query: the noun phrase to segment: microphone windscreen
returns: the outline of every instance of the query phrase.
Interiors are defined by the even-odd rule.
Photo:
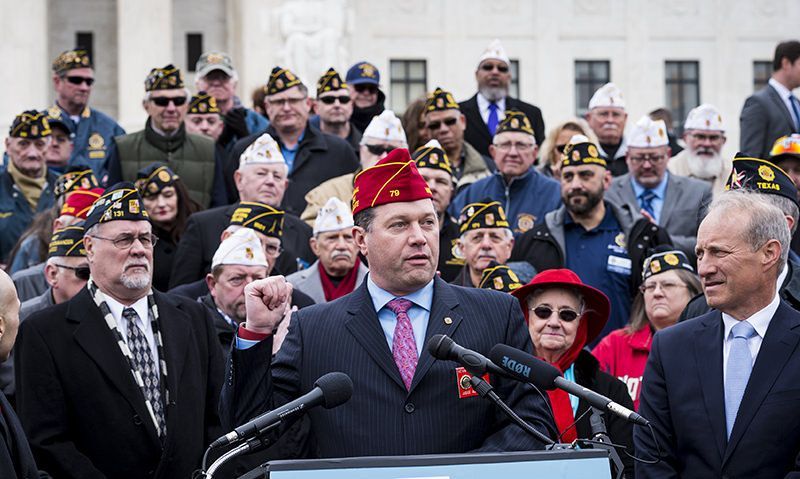
[[[490,350],[489,357],[492,362],[499,366],[510,374],[525,382],[530,382],[540,388],[548,390],[556,389],[555,379],[561,375],[560,371],[553,366],[527,353],[504,344],[497,344]]]
[[[347,374],[340,372],[332,372],[324,375],[317,379],[314,385],[320,388],[324,399],[323,406],[327,409],[333,408],[343,404],[351,398],[353,390],[353,384],[351,379]]]

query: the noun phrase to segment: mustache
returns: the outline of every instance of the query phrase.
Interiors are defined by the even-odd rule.
[[[344,250],[335,250],[332,255],[332,258],[335,259],[342,257],[349,259],[352,259],[353,255],[348,251]]]
[[[146,261],[137,260],[133,259],[130,259],[125,262],[123,266],[123,270],[126,270],[130,267],[139,266],[144,267],[149,273],[150,269],[150,264]]]

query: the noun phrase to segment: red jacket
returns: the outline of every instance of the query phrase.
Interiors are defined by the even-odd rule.
[[[602,370],[616,377],[626,384],[629,393],[634,402],[634,408],[638,410],[642,378],[647,360],[651,347],[653,335],[649,326],[645,326],[633,334],[629,334],[623,329],[618,329],[612,332],[602,339],[592,352],[599,362]]]

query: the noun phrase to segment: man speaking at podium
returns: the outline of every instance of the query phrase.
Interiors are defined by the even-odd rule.
[[[541,449],[544,445],[505,418],[500,410],[458,381],[462,377],[454,362],[434,359],[425,348],[426,340],[437,334],[449,335],[459,345],[486,354],[497,342],[528,351],[532,349],[519,305],[511,296],[486,290],[461,288],[447,284],[436,275],[439,241],[439,224],[429,190],[406,149],[396,149],[374,166],[356,175],[352,203],[355,241],[371,267],[367,278],[356,291],[332,302],[296,311],[287,336],[276,356],[272,357],[273,334],[290,300],[291,286],[280,276],[257,281],[246,287],[247,321],[240,327],[229,362],[221,412],[228,429],[308,392],[317,378],[331,371],[345,372],[353,381],[353,398],[336,409],[310,409],[311,429],[319,457],[338,457],[511,451]],[[544,434],[554,438],[554,427],[546,400],[526,385],[493,376],[489,379],[496,392],[520,416]]]

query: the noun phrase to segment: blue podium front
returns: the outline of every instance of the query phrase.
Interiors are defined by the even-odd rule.
[[[537,478],[560,479],[611,479],[608,452],[601,450],[558,450],[552,451],[405,456],[370,457],[309,460],[274,461],[267,464],[261,475],[248,477],[264,477],[263,472],[267,473],[270,479],[485,479],[532,479]]]

